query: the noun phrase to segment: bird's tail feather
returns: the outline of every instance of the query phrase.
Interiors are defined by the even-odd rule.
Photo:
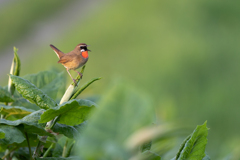
[[[55,45],[50,44],[50,46],[54,51],[57,55],[59,59],[63,56],[64,56],[64,53],[59,50],[59,49],[54,46]]]

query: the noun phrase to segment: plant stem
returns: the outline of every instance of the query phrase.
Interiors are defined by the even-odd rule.
[[[74,99],[83,91],[90,85],[94,82],[101,79],[100,76],[99,78],[95,78],[93,79],[89,82],[85,84],[74,93],[70,99],[70,100]]]
[[[74,143],[70,143],[70,145],[67,143],[69,142],[68,139],[67,139],[63,149],[62,157],[65,157],[63,158],[69,157],[72,149],[74,145]]]
[[[72,96],[74,92],[75,87],[76,87],[75,83],[72,83],[68,88],[64,94],[59,104],[59,105],[65,102],[69,101],[69,100]],[[45,130],[49,130],[50,129],[55,125],[57,121],[60,117],[61,116],[58,116],[56,117],[52,120],[48,122],[47,123],[45,127]],[[39,149],[41,145],[42,142],[40,140],[35,151],[34,152],[33,158],[40,156],[38,155]],[[53,143],[44,154],[44,156],[48,156],[47,155],[52,147]],[[81,79],[82,78],[78,75],[76,79],[77,83],[78,85],[79,83]],[[85,69],[85,64],[82,68],[81,72],[83,75],[83,73]],[[63,152],[63,155],[68,155],[68,153],[64,154],[64,150]],[[67,145],[67,140],[66,143],[65,145]],[[65,149],[66,151],[66,148]]]
[[[32,157],[32,153],[30,144],[27,132],[25,132],[26,139],[28,144],[29,153],[30,157],[30,159],[34,159]]]
[[[70,157],[69,156],[74,145],[75,144],[71,144],[71,145],[67,151],[65,155],[66,157]]]
[[[39,153],[41,150],[42,145],[43,147],[43,143],[46,143],[46,140],[48,136],[41,136],[41,137],[34,152],[32,157],[33,157],[34,160],[37,156],[38,158],[40,154]]]
[[[60,115],[56,117],[52,120],[48,122],[47,123],[46,128],[45,126],[45,130],[49,130],[55,125],[57,121],[60,117]]]
[[[59,105],[70,100],[71,97],[73,96],[75,87],[76,87],[75,84],[75,83],[71,84],[70,85],[64,94],[59,104]],[[61,116],[58,116],[56,117],[52,120],[48,122],[47,123],[45,129],[49,130],[50,129],[55,125],[57,121],[60,117]],[[78,75],[76,79],[77,83],[79,84],[79,83],[81,79],[79,75]],[[85,64],[82,68],[81,72],[83,75],[85,68]]]
[[[9,76],[8,87],[9,94],[10,92],[12,96],[14,92],[14,84],[13,84],[11,79]],[[14,74],[15,62],[14,64],[14,59],[13,57],[12,66],[11,64],[10,74]]]
[[[75,87],[71,84],[66,91],[63,96],[59,104],[61,104],[68,101],[72,95],[74,91],[74,89]]]
[[[67,153],[67,150],[68,140],[67,138],[63,149],[62,157],[66,157]]]
[[[1,159],[4,159],[8,156],[15,150],[19,147],[16,147],[14,148],[2,157]]]
[[[53,148],[55,144],[53,142],[51,145],[44,154],[43,157],[43,158],[47,157],[47,156],[52,148]]]
[[[34,159],[39,156],[39,153],[42,143],[39,139],[39,141],[35,150],[32,157],[34,158],[32,159]]]
[[[73,96],[75,89],[76,86],[75,83],[74,83],[70,84],[70,85],[64,94],[59,104],[61,104],[70,100],[71,97]],[[78,75],[76,79],[77,84],[79,84],[81,79],[82,78]],[[82,68],[81,73],[82,74],[83,74],[85,69],[85,64]]]
[[[82,78],[78,75],[76,79],[77,84],[79,84],[79,83],[81,79]],[[84,65],[81,70],[82,71],[80,71],[82,75],[83,75],[86,65]],[[76,85],[73,81],[72,85],[75,87],[76,87]]]

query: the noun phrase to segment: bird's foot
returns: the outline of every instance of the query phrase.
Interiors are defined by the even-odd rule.
[[[80,76],[80,80],[81,78],[82,80],[83,74],[77,71],[79,76]]]
[[[78,87],[76,80],[74,79],[72,79],[76,87],[77,85]]]

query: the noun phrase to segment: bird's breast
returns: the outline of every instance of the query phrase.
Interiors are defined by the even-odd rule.
[[[83,59],[84,58],[88,58],[88,51],[83,51],[82,54]]]
[[[88,60],[88,58],[84,58],[80,57],[77,59],[75,59],[76,68],[79,68],[83,66]]]

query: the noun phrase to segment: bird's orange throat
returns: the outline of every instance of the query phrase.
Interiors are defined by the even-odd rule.
[[[88,51],[84,51],[83,50],[82,55],[84,58],[88,58]]]

